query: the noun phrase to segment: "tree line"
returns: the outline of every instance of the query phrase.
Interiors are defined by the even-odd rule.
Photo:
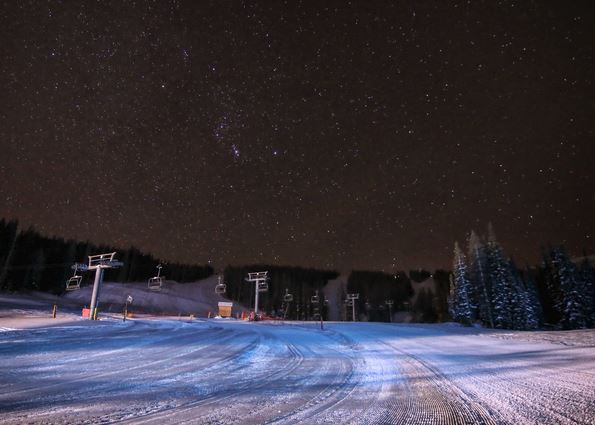
[[[381,272],[365,271],[352,271],[348,279],[347,286],[347,293],[359,293],[359,297],[355,302],[358,315],[370,321],[390,321],[389,314],[399,310],[406,310],[409,306],[409,300],[413,294],[413,290],[410,278],[403,272],[396,272],[393,274],[389,274]],[[340,298],[344,300],[346,293]],[[387,302],[392,302],[392,305],[388,306]],[[345,317],[352,317],[349,313]]]
[[[8,221],[0,218],[0,290],[9,291],[37,290],[59,294],[65,291],[65,282],[73,273],[71,266],[75,263],[87,263],[87,257],[98,253],[117,252],[116,258],[124,263],[123,267],[106,271],[105,280],[120,282],[132,282],[143,281],[156,274],[156,266],[161,262],[149,254],[144,253],[133,246],[125,250],[103,245],[97,245],[90,243],[43,236],[32,228],[20,229],[18,221]],[[210,266],[191,265],[174,263],[163,263],[163,274],[169,279],[181,282],[195,281],[212,275],[213,271]],[[84,272],[84,281],[92,283],[93,275]]]
[[[595,272],[593,266],[586,257],[578,264],[573,262],[563,247],[550,247],[542,252],[542,262],[539,267],[520,270],[504,252],[490,225],[487,238],[482,238],[472,231],[467,241],[467,255],[457,242],[454,248],[453,270],[450,281],[449,311],[453,320],[468,325],[478,322],[487,327],[504,329],[531,330],[546,326],[564,329],[574,329],[592,327],[595,322]]]
[[[407,312],[413,322],[440,322],[453,320],[468,325],[475,323],[494,328],[526,330],[547,327],[570,329],[593,327],[595,323],[595,269],[586,257],[580,261],[572,261],[564,247],[551,247],[542,250],[542,260],[539,266],[519,269],[497,241],[490,227],[486,238],[470,232],[465,250],[455,242],[452,271],[438,270],[432,273],[424,270],[398,271],[391,274],[371,271],[353,271],[348,279],[346,288],[339,287],[340,294],[328,294],[327,282],[339,276],[337,271],[267,265],[229,266],[223,271],[229,299],[251,307],[254,299],[254,285],[244,282],[248,272],[268,270],[271,284],[266,292],[260,294],[260,309],[274,315],[284,315],[289,319],[311,320],[318,313],[327,318],[327,308],[323,300],[328,298],[342,300],[345,320],[351,320],[351,307],[344,303],[348,293],[359,293],[355,304],[358,320],[390,321],[389,312]],[[124,250],[90,243],[43,236],[32,228],[21,229],[18,222],[0,219],[0,291],[38,290],[59,294],[65,290],[65,282],[73,273],[71,266],[76,262],[86,263],[88,255],[116,251],[118,260],[124,263],[123,267],[106,271],[105,280],[120,282],[144,281],[155,274],[159,260],[133,247]],[[164,263],[163,275],[168,279],[180,282],[196,281],[212,275],[213,269],[209,266]],[[82,282],[91,284],[93,276],[87,272]],[[312,298],[317,292],[321,300],[319,304],[312,304]],[[283,298],[288,293],[294,297],[288,305]],[[431,287],[421,284],[431,278]]]
[[[397,272],[393,274],[371,271],[352,271],[348,278],[346,288],[338,287],[339,293],[330,294],[327,281],[338,278],[339,272],[297,267],[265,265],[252,265],[250,266],[228,266],[224,271],[224,281],[226,285],[226,296],[233,301],[252,307],[254,302],[255,285],[244,281],[249,272],[268,271],[269,283],[268,290],[259,294],[259,310],[275,316],[284,317],[288,319],[313,320],[320,314],[326,320],[328,316],[327,299],[339,299],[343,304],[343,319],[351,320],[351,307],[346,305],[345,301],[348,293],[358,293],[359,297],[355,302],[357,318],[372,321],[389,321],[387,300],[392,301],[391,312],[408,309],[408,303],[413,292],[410,279],[405,272]],[[293,299],[290,303],[284,303],[285,294],[291,294]],[[311,298],[317,294],[319,298],[319,303],[313,303]]]
[[[255,284],[246,282],[245,278],[252,272],[268,271],[269,285],[267,291],[259,293],[259,310],[263,311],[276,316],[284,316],[288,319],[307,320],[312,319],[317,311],[326,319],[325,293],[325,287],[329,280],[336,279],[340,273],[335,271],[321,270],[297,267],[266,265],[235,266],[227,266],[224,271],[224,281],[226,285],[226,297],[247,306],[254,306]],[[317,293],[320,300],[317,306],[312,303],[312,298]],[[293,299],[288,303],[283,302],[286,294],[291,294]]]

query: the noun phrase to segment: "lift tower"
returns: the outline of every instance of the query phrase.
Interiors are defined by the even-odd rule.
[[[351,293],[347,294],[347,301],[348,299],[352,307],[352,321],[354,321],[354,323],[356,318],[355,315],[355,300],[358,300],[359,298],[359,293]]]
[[[392,300],[386,300],[385,303],[387,305],[389,313],[389,322],[393,323],[392,322],[392,307],[394,303],[394,301]]]
[[[250,283],[255,282],[255,310],[254,308],[255,319],[258,312],[259,292],[264,292],[268,291],[268,285],[267,280],[268,271],[258,272],[248,273],[248,277],[245,280]]]
[[[96,320],[97,308],[99,301],[99,291],[103,278],[103,274],[105,269],[122,267],[123,263],[114,259],[116,252],[109,253],[90,256],[87,258],[89,259],[87,269],[90,270],[96,270],[90,308],[90,314],[89,316],[90,320]]]

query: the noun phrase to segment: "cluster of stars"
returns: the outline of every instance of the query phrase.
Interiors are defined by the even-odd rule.
[[[492,221],[504,246],[520,260],[536,261],[540,243],[566,243],[571,251],[594,250],[592,217],[595,201],[588,190],[593,180],[593,56],[592,11],[583,5],[449,2],[443,3],[394,2],[338,4],[334,6],[288,2],[210,3],[141,1],[110,7],[89,3],[40,5],[32,0],[8,4],[0,13],[0,28],[4,28],[1,48],[0,75],[5,95],[0,102],[0,140],[4,160],[0,167],[0,217],[15,217],[48,233],[141,248],[170,260],[224,265],[263,262],[345,269],[435,268],[449,266],[453,241],[473,229],[481,231]]]

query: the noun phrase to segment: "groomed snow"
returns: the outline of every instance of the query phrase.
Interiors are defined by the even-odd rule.
[[[189,318],[117,320],[106,316],[95,322],[67,315],[60,323],[26,308],[6,310],[0,304],[0,421],[4,424],[37,423],[105,423],[114,422],[145,423],[289,423],[502,424],[595,423],[595,362],[594,331],[558,332],[499,332],[445,325],[400,325],[364,323],[326,323],[323,331],[315,323],[277,322],[250,323],[231,320],[195,320]],[[30,320],[36,320],[34,327],[24,326]]]

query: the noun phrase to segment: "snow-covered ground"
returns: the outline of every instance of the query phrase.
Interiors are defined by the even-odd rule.
[[[249,323],[232,320],[192,320],[188,317],[135,319],[124,322],[105,316],[99,321],[87,321],[66,313],[58,323],[44,310],[0,298],[0,422],[4,424],[37,423],[103,423],[116,422],[143,423],[287,423],[504,424],[595,423],[595,331],[557,332],[499,332],[445,325],[407,325],[364,323],[326,323],[323,331],[314,323],[278,322]]]

